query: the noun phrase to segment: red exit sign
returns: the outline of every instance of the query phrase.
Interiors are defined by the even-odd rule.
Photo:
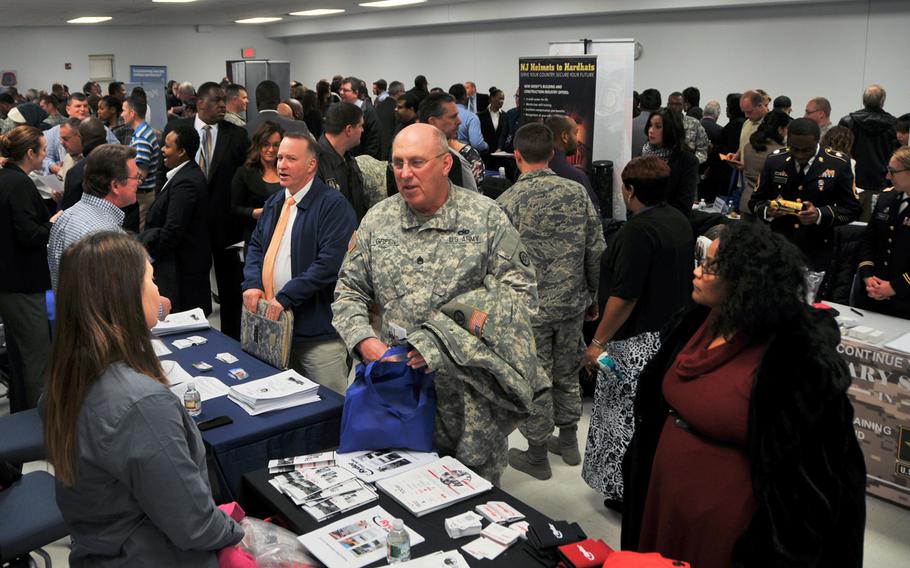
[[[241,57],[244,58],[254,58],[255,56],[255,49],[251,47],[246,47],[241,49]]]

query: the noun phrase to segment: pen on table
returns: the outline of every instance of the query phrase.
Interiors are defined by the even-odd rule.
[[[863,313],[851,307],[850,310],[851,311],[861,317],[865,316],[864,315]]]

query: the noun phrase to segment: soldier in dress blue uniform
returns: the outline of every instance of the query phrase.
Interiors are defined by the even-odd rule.
[[[860,250],[858,271],[863,284],[863,291],[857,293],[857,304],[870,310],[898,317],[910,319],[910,148],[904,147],[897,150],[890,159],[887,178],[894,186],[881,192],[864,235]]]
[[[758,188],[749,202],[749,207],[758,219],[770,222],[772,230],[784,235],[802,250],[810,270],[823,271],[827,269],[833,250],[833,227],[850,223],[858,218],[861,212],[861,206],[855,191],[854,178],[848,156],[839,152],[819,146],[820,130],[816,123],[807,119],[796,119],[788,127],[788,146],[774,152],[767,158],[758,183]],[[798,212],[776,206],[779,199],[797,203]]]

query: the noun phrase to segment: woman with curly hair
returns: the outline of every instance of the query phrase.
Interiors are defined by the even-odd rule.
[[[805,267],[796,247],[761,223],[742,223],[727,229],[712,243],[703,262],[694,271],[692,298],[698,305],[682,313],[664,336],[660,350],[641,373],[634,408],[636,431],[624,459],[623,549],[658,552],[702,568],[778,566],[820,566],[861,567],[865,513],[865,464],[852,426],[853,410],[845,392],[851,383],[847,367],[835,349],[840,339],[834,318],[805,304]]]

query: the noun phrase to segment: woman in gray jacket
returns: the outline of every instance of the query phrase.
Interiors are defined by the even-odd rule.
[[[172,393],[150,342],[149,328],[156,324],[159,296],[143,246],[126,235],[106,232],[87,236],[68,248],[62,256],[58,289],[56,337],[50,358],[45,431],[49,456],[57,479],[57,502],[73,537],[70,566],[189,567],[218,567],[216,551],[240,542],[244,531],[214,504],[208,481],[203,442],[195,424]]]

